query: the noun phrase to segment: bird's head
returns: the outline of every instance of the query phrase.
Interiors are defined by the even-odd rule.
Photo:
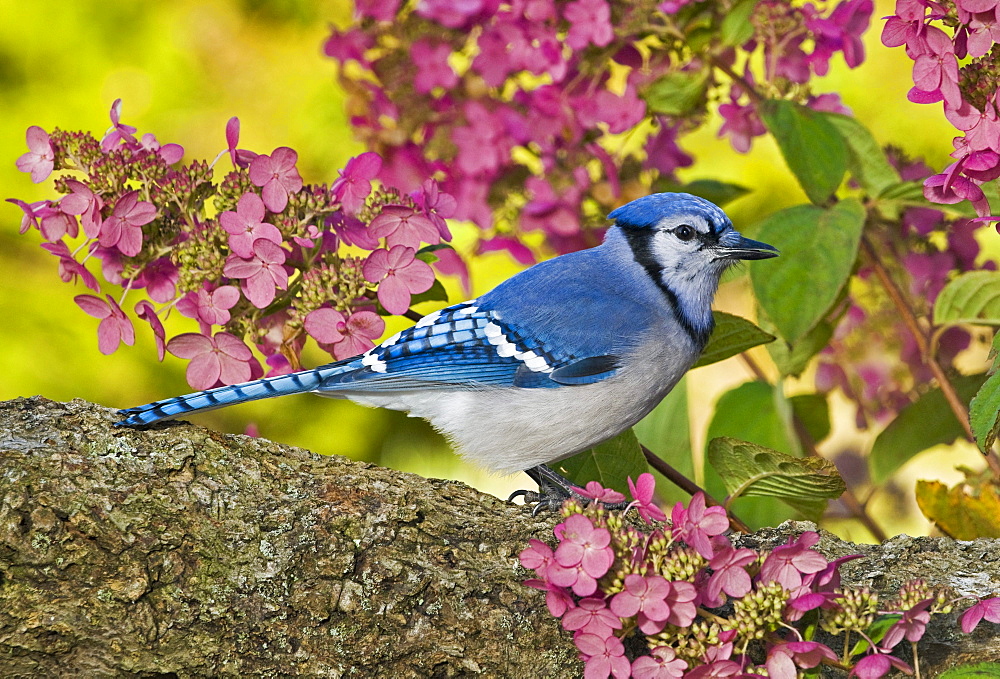
[[[771,245],[743,237],[734,227],[725,212],[713,203],[687,193],[657,193],[635,200],[611,212],[609,217],[615,220],[629,244],[637,261],[653,276],[658,285],[685,288],[702,284],[710,286],[713,294],[719,277],[731,265],[740,260],[764,259],[778,256],[778,250]]]

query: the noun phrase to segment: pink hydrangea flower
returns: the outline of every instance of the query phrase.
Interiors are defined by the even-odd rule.
[[[223,325],[229,321],[231,317],[229,310],[240,300],[240,292],[235,286],[225,285],[211,290],[205,288],[187,293],[177,304],[178,311],[185,316],[198,320],[201,325],[202,334],[208,334],[211,325]]]
[[[883,648],[890,649],[894,647],[905,638],[909,642],[915,643],[921,639],[930,620],[930,613],[927,609],[934,603],[933,599],[929,598],[918,603],[902,613],[902,617],[887,631],[880,644]]]
[[[610,19],[610,8],[606,0],[577,0],[566,5],[563,11],[564,18],[571,24],[566,40],[567,44],[575,50],[580,50],[591,44],[602,47],[607,45],[614,39],[614,34]]]
[[[548,609],[553,616],[557,618],[562,617],[567,611],[571,610],[575,607],[575,603],[569,592],[564,588],[546,580],[536,579],[529,579],[524,582],[525,585],[546,592],[546,604]]]
[[[451,240],[451,234],[445,219],[454,215],[457,205],[454,197],[440,190],[437,181],[433,179],[426,179],[422,186],[411,194],[415,203],[438,229],[441,240],[447,241]]]
[[[417,74],[414,80],[414,86],[417,92],[428,94],[438,86],[447,89],[456,86],[459,80],[457,75],[448,63],[448,59],[452,52],[451,46],[443,42],[434,42],[424,39],[413,42],[410,49],[411,60],[417,65]]]
[[[259,239],[253,242],[251,258],[240,258],[232,254],[223,267],[224,274],[229,277],[241,279],[241,288],[245,296],[257,307],[262,309],[268,306],[275,298],[277,289],[287,289],[288,273],[285,268],[286,252],[271,240]]]
[[[621,641],[615,636],[602,637],[594,634],[581,634],[575,637],[574,642],[577,647],[585,657],[585,664],[584,679],[605,679],[611,675],[618,679],[625,679],[630,676],[631,665],[628,659],[624,657],[625,650]]]
[[[961,628],[964,633],[968,634],[975,630],[981,620],[985,618],[988,622],[1000,623],[1000,597],[995,597],[982,600],[971,607],[963,613],[960,619]]]
[[[666,517],[663,511],[654,503],[655,480],[652,474],[643,472],[635,483],[629,476],[628,480],[629,491],[635,501],[628,506],[636,508],[640,516],[648,523],[655,521],[664,521]]]
[[[377,153],[368,151],[350,159],[343,169],[339,172],[340,176],[331,187],[331,192],[341,203],[345,211],[351,215],[356,214],[363,206],[372,189],[371,181],[377,177],[382,167],[382,159]]]
[[[52,243],[59,240],[68,234],[71,237],[76,237],[79,232],[78,223],[74,216],[68,214],[62,210],[60,205],[51,203],[38,209],[35,214],[40,218],[39,229],[43,237]]]
[[[819,542],[819,535],[812,531],[806,531],[795,539],[790,539],[788,544],[777,547],[769,554],[762,564],[759,577],[761,583],[776,582],[786,589],[794,590],[802,585],[802,575],[820,572],[826,568],[829,562],[822,554],[809,548]]]
[[[637,679],[681,679],[688,666],[687,662],[677,657],[674,649],[668,646],[660,646],[653,649],[650,655],[644,655],[637,658],[632,664],[632,678]]]
[[[115,352],[122,343],[130,346],[134,344],[135,338],[134,328],[131,322],[111,296],[106,294],[106,301],[91,295],[78,295],[73,299],[86,314],[101,319],[98,329],[98,348],[104,355],[109,355]]]
[[[671,518],[674,537],[683,541],[704,557],[710,559],[714,556],[714,549],[711,540],[714,536],[723,534],[729,527],[729,522],[724,509],[716,506],[707,507],[704,493],[698,492],[692,498],[686,509],[679,501],[673,508]]]
[[[354,9],[355,17],[360,18],[368,17],[380,21],[391,21],[394,19],[401,0],[356,0]]]
[[[142,136],[138,143],[140,148],[149,151],[155,152],[167,165],[171,165],[181,160],[185,151],[181,145],[174,143],[169,143],[161,146],[156,137],[153,133],[147,133]]]
[[[362,271],[365,279],[373,283],[378,283],[377,295],[380,303],[390,313],[400,315],[408,310],[412,294],[424,292],[432,286],[435,279],[433,271],[428,264],[415,258],[415,249],[396,244],[390,250],[378,249],[371,253],[362,266]]]
[[[42,248],[59,258],[58,272],[61,280],[65,282],[75,281],[79,277],[85,286],[96,292],[100,290],[96,277],[81,263],[76,260],[66,243],[60,240],[54,243],[41,243]]]
[[[16,164],[19,171],[30,173],[33,183],[39,183],[45,180],[51,173],[54,167],[54,149],[47,133],[40,126],[32,126],[27,129],[26,140],[29,151],[18,158]]]
[[[604,488],[598,481],[591,481],[586,484],[585,488],[576,491],[581,495],[592,500],[605,503],[615,503],[622,502],[626,496],[610,488]]]
[[[385,322],[379,315],[371,311],[364,310],[356,312],[346,319],[342,313],[330,308],[320,308],[311,312],[305,317],[304,324],[306,331],[320,343],[326,345],[332,345],[332,351],[335,358],[341,360],[355,356],[375,346],[374,340],[379,338],[385,330]]]
[[[176,295],[176,285],[179,278],[179,270],[168,257],[161,257],[146,265],[138,278],[136,287],[144,286],[152,300],[159,303],[165,303],[173,300]]]
[[[777,644],[769,650],[766,664],[769,679],[796,679],[799,675],[796,668],[805,669],[814,668],[825,660],[835,662],[839,659],[833,650],[821,643],[809,641],[789,642]]]
[[[303,181],[296,168],[297,154],[293,149],[286,147],[279,147],[273,151],[271,155],[259,155],[252,160],[249,167],[249,176],[252,183],[262,189],[263,202],[267,209],[275,213],[283,211],[287,205],[288,195],[301,189],[303,185]]]
[[[110,117],[112,125],[108,130],[101,142],[101,148],[104,153],[107,153],[120,144],[123,143],[132,148],[138,147],[138,144],[133,135],[136,131],[135,127],[121,123],[120,119],[122,108],[122,100],[119,98],[114,101],[110,110]]]
[[[251,368],[250,363],[253,359],[252,352],[242,340],[227,332],[220,332],[211,337],[195,333],[187,333],[176,336],[167,343],[166,350],[177,357],[190,360],[186,373],[187,382],[194,388],[200,390],[212,388],[220,383],[229,385],[251,380]]]
[[[555,552],[555,562],[564,567],[571,568],[579,565],[590,576],[595,579],[604,577],[614,560],[614,551],[609,547],[611,538],[609,531],[605,528],[595,526],[589,518],[581,514],[574,514],[556,528],[557,535],[560,539],[560,543]]]
[[[22,235],[32,228],[39,229],[39,215],[44,208],[50,206],[50,201],[45,200],[35,202],[30,204],[15,198],[9,198],[5,200],[21,208],[23,213],[18,234]]]
[[[590,597],[580,600],[577,607],[567,611],[562,621],[564,629],[581,633],[593,634],[603,637],[609,637],[613,635],[614,631],[622,628],[622,620],[608,608],[604,599]]]
[[[400,205],[386,205],[381,211],[369,224],[369,233],[376,238],[385,238],[388,248],[400,245],[415,249],[419,248],[421,243],[435,244],[439,242],[440,235],[438,230],[428,217],[414,208]]]
[[[238,202],[236,211],[225,211],[219,215],[219,223],[230,236],[228,242],[233,253],[242,258],[251,258],[253,254],[253,243],[258,239],[268,240],[277,245],[281,244],[283,240],[281,232],[272,224],[264,222],[265,212],[265,205],[262,199],[255,193],[251,191],[241,196]]]
[[[894,656],[875,653],[867,656],[859,661],[850,672],[849,677],[857,677],[860,679],[879,679],[884,676],[894,667],[909,675],[913,675],[913,669],[906,663]]]
[[[73,179],[69,179],[65,181],[71,192],[63,197],[60,201],[60,208],[67,214],[79,216],[84,233],[90,239],[98,236],[102,223],[100,212],[103,204],[99,196],[93,193],[91,189],[80,181]]]
[[[234,167],[243,168],[248,168],[253,160],[258,154],[249,150],[236,148],[239,142],[240,128],[240,120],[236,117],[231,117],[227,123],[226,128],[226,136],[228,152],[232,163]]]
[[[152,304],[146,300],[142,300],[136,304],[134,310],[139,318],[149,323],[153,332],[158,358],[158,360],[162,362],[165,355],[165,330]]]
[[[342,211],[338,211],[329,217],[326,222],[326,226],[333,231],[336,237],[348,245],[353,245],[372,252],[379,247],[379,240],[371,234],[367,226],[355,217],[345,215]]]
[[[722,591],[732,597],[742,597],[751,591],[752,585],[750,576],[744,568],[756,561],[757,555],[754,551],[742,548],[737,549],[727,546],[717,551],[710,561],[709,566],[714,572],[709,578],[705,589],[706,603],[712,607],[721,605],[722,601],[720,596]]]
[[[112,213],[101,225],[99,240],[101,246],[105,248],[115,247],[123,254],[127,256],[135,256],[140,252],[143,240],[142,226],[153,221],[157,215],[157,208],[151,203],[139,200],[139,192],[135,190],[126,193],[118,200]]]
[[[662,628],[662,624],[669,616],[671,611],[665,600],[671,593],[671,583],[659,575],[644,576],[637,574],[631,574],[625,577],[623,590],[613,596],[610,607],[615,614],[623,618],[630,618],[642,614],[646,620],[640,621],[640,629],[647,633],[655,633]],[[647,620],[654,624],[646,624]],[[660,623],[658,629],[656,623]]]

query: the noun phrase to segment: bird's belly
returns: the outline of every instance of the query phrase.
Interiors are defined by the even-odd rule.
[[[482,466],[503,473],[511,473],[545,463],[553,462],[589,448],[620,433],[637,422],[655,407],[686,371],[687,365],[665,371],[661,363],[657,370],[639,370],[630,375],[622,373],[595,384],[530,389],[485,387],[477,390],[448,390],[383,394],[352,394],[348,397],[362,404],[407,411],[412,415],[426,419],[449,439],[460,454]]]

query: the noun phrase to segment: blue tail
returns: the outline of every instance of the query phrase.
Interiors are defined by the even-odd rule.
[[[354,360],[324,366],[314,369],[222,387],[166,399],[143,405],[117,411],[126,418],[114,424],[120,426],[141,426],[199,411],[205,411],[245,402],[284,395],[314,391],[329,377],[358,369]]]

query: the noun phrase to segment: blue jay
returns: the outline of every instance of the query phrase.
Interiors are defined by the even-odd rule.
[[[614,222],[600,246],[546,260],[508,279],[483,296],[436,311],[362,355],[309,370],[204,391],[123,410],[120,425],[133,426],[253,400],[303,392],[348,399],[365,405],[401,410],[426,419],[450,440],[459,453],[483,466],[506,474],[524,469],[545,493],[518,492],[528,500],[553,505],[574,491],[571,483],[546,466],[614,437],[647,415],[697,360],[713,329],[712,302],[722,273],[737,260],[755,260],[778,256],[775,247],[742,237],[719,206],[686,193],[659,193],[640,198],[609,213]]]

